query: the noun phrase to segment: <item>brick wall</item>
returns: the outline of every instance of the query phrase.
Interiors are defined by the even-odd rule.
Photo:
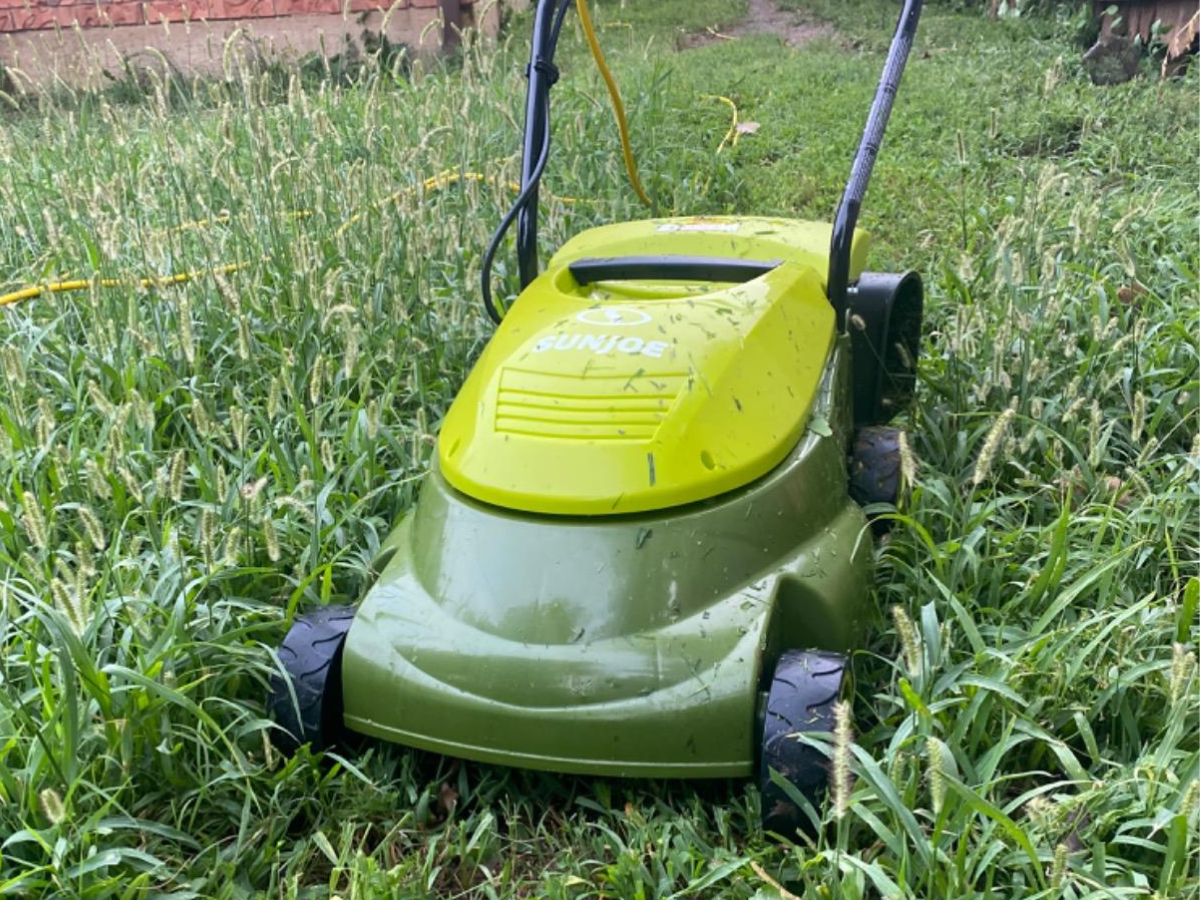
[[[388,0],[298,0],[89,0],[0,0],[0,33],[13,33],[79,26],[83,28],[133,26],[192,21],[212,22],[236,19],[257,19],[298,15],[356,13],[388,10],[393,4]],[[400,0],[397,7],[436,11],[438,0]],[[464,7],[472,6],[473,0],[461,0]]]

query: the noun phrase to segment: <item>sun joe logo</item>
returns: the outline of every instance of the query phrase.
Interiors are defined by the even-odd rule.
[[[588,351],[597,355],[615,354],[642,355],[654,358],[661,358],[668,345],[666,341],[654,340],[648,341],[639,336],[602,333],[575,333],[551,335],[541,338],[533,348],[533,352],[538,353],[553,351]],[[650,315],[641,310],[612,307],[600,307],[583,311],[576,316],[576,320],[584,324],[611,327],[644,325],[651,321]]]

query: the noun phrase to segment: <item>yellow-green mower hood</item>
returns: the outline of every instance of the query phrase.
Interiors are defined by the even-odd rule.
[[[835,338],[834,315],[823,285],[831,229],[827,224],[741,217],[648,220],[593,229],[568,242],[509,312],[449,412],[439,438],[439,465],[451,486],[479,500],[514,510],[560,515],[606,515],[656,510],[703,500],[743,486],[773,469],[794,447],[805,426]],[[735,283],[721,280],[720,267],[704,280],[637,276],[582,282],[582,260],[632,258],[763,262],[763,274]],[[855,240],[855,274],[861,270],[868,240],[861,233]]]

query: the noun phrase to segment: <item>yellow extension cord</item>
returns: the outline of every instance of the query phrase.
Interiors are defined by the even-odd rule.
[[[136,284],[143,288],[171,286],[193,280],[204,275],[220,275],[229,274],[245,267],[246,264],[227,264],[204,270],[197,270],[160,276],[151,276],[132,279],[106,278],[98,279],[95,283],[99,288],[113,288],[125,285]],[[0,296],[0,307],[46,294],[84,290],[94,283],[89,279],[75,279],[31,286]]]
[[[94,284],[101,288],[112,288],[135,285],[144,288],[172,286],[188,282],[203,276],[230,274],[246,267],[246,263],[230,263],[207,269],[156,276],[125,278],[78,279],[64,280],[26,287],[0,296],[0,307],[48,294],[85,290]],[[456,172],[447,170],[424,180],[421,188],[426,192],[437,191],[461,181],[471,181],[494,184],[501,182],[499,178],[476,172]],[[228,223],[233,217],[229,214],[223,214],[210,219],[201,219],[175,226],[167,230],[174,233],[205,228],[211,225]],[[372,204],[372,208],[377,209],[417,192],[415,188],[406,188]],[[352,215],[338,227],[335,234],[340,236],[352,225],[362,219],[365,213],[359,212]],[[548,198],[567,205],[581,202],[576,198],[547,194]],[[297,210],[290,213],[293,218],[303,218],[313,215],[313,210]],[[511,190],[519,192],[521,186],[513,182],[503,182]]]
[[[608,67],[593,25],[587,0],[575,0],[582,27],[594,60],[605,82],[615,114],[626,168],[632,188],[642,203],[649,207],[653,205],[641,184],[629,136],[628,125],[618,86]]]
[[[181,284],[206,275],[224,275],[243,269],[246,264],[234,263],[207,269],[165,275],[133,278],[72,279],[25,287],[0,296],[0,307],[48,294],[85,290],[94,284],[101,288],[113,288],[135,284],[143,288],[161,287]],[[653,205],[640,180],[630,138],[627,118],[617,83],[608,67],[594,27],[587,0],[576,0],[582,27],[594,60],[603,78],[614,110],[625,165],[632,188],[642,203],[649,207]],[[495,183],[500,179],[480,173],[444,171],[424,181],[423,188],[427,192],[441,189],[460,181]],[[176,226],[170,231],[177,232],[226,223],[232,218],[228,213],[211,219],[203,219]],[[399,191],[371,206],[376,209],[413,193],[415,189],[410,188]],[[339,236],[363,217],[364,213],[352,214],[334,233]],[[312,214],[312,210],[299,210],[292,213],[294,218],[304,218]],[[576,198],[560,197],[559,202],[570,204],[579,202]],[[509,190],[520,191],[520,185],[508,181]],[[737,113],[734,106],[734,121],[736,129]]]

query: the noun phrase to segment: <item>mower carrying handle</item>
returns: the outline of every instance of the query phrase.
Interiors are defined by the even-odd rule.
[[[860,209],[883,137],[905,65],[913,44],[923,0],[905,0],[858,150],[836,216],[832,232],[826,292],[835,312],[835,320],[840,331],[845,329],[847,315],[849,278],[853,237]]]
[[[767,261],[721,257],[696,257],[672,255],[656,256],[632,256],[601,258],[583,258],[570,263],[567,268],[580,286],[600,281],[650,280],[743,283],[765,275],[780,265],[783,261],[778,259]]]

